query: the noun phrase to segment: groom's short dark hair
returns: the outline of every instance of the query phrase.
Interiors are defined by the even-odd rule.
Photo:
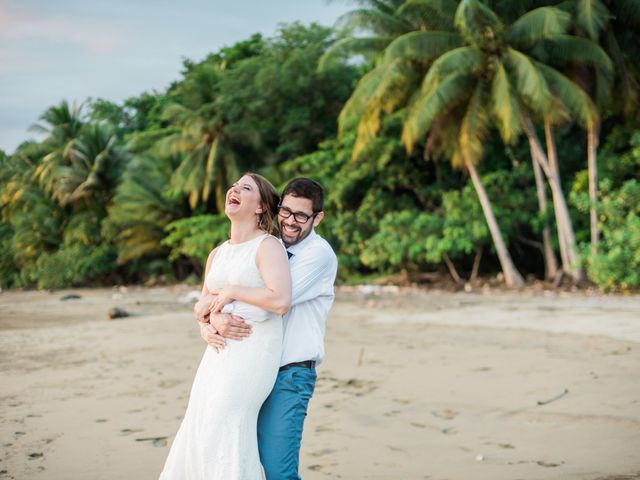
[[[312,201],[313,212],[315,213],[323,211],[324,193],[322,186],[317,182],[308,178],[299,177],[291,180],[285,187],[282,194],[283,200],[286,195],[291,195],[295,197],[299,197],[308,199]]]

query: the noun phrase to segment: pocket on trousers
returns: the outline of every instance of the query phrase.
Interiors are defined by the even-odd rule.
[[[316,379],[316,373],[314,369],[292,368],[292,375],[291,380],[297,393],[305,400],[308,401],[311,397],[314,390]]]
[[[290,368],[283,372],[282,371],[282,376],[280,382],[283,388],[290,391],[297,392],[297,386],[294,377],[293,378],[295,368]]]

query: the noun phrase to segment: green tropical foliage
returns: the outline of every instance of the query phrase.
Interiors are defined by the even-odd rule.
[[[519,286],[521,277],[546,278],[552,256],[559,252],[564,273],[579,281],[584,270],[591,281],[609,290],[640,289],[640,121],[637,108],[640,10],[631,2],[598,0],[507,2],[503,0],[362,0],[332,28],[290,24],[269,38],[258,34],[212,53],[200,61],[185,60],[181,76],[164,91],[146,92],[120,103],[91,98],[78,105],[64,101],[45,110],[34,130],[43,135],[40,141],[26,141],[10,154],[0,151],[0,287],[59,288],[72,285],[178,281],[200,275],[209,251],[228,237],[228,223],[223,213],[224,192],[246,169],[263,173],[280,189],[290,177],[302,175],[317,179],[326,187],[325,219],[318,229],[338,252],[340,281],[400,273],[418,279],[435,274],[450,275],[458,284],[504,273],[506,284]],[[594,217],[600,239],[593,249]]]

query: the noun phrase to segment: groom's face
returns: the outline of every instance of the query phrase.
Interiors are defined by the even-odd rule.
[[[293,196],[289,194],[282,199],[278,217],[282,239],[287,248],[298,243],[308,236],[314,227],[318,225],[322,219],[324,214],[323,212],[317,212],[314,216],[312,200],[306,198]],[[306,222],[300,222],[301,219],[307,218]],[[288,218],[284,217],[289,214]]]

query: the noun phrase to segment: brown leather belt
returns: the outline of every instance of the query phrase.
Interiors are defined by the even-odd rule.
[[[299,362],[296,362],[285,365],[280,367],[278,371],[283,371],[293,367],[315,368],[316,362],[314,361],[303,361]]]

